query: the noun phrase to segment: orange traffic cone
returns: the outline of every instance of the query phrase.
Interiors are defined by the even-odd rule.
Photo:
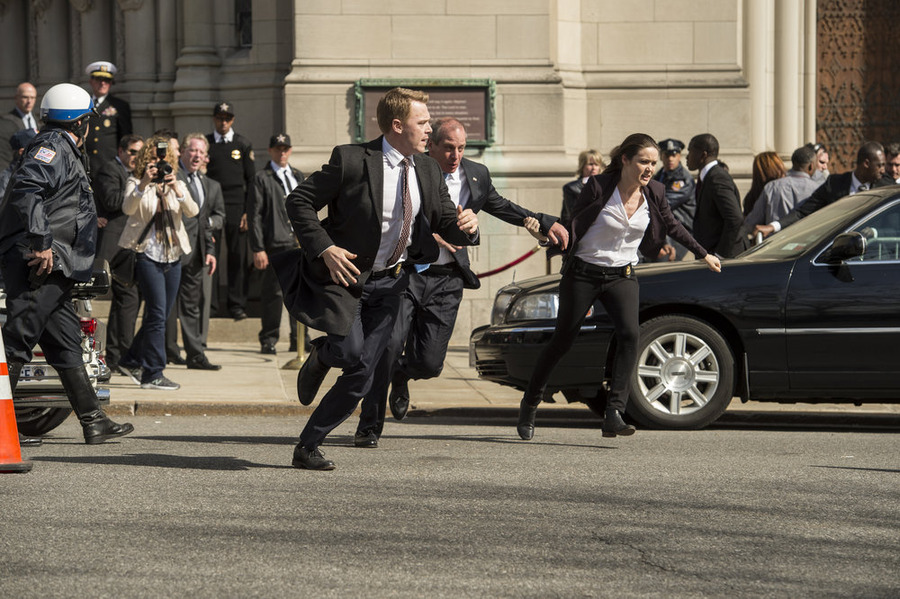
[[[32,468],[32,462],[22,461],[18,438],[18,434],[8,369],[2,337],[0,336],[0,373],[0,473],[16,473],[29,472]]]

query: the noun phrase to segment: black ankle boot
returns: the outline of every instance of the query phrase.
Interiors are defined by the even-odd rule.
[[[101,409],[94,389],[84,367],[57,369],[69,400],[82,425],[86,444],[98,444],[108,439],[129,434],[135,430],[130,423],[118,424],[109,419]]]
[[[602,427],[602,437],[628,436],[633,435],[637,429],[633,426],[626,423],[617,409],[607,409]]]
[[[521,401],[517,429],[519,436],[524,440],[531,440],[534,435],[534,423],[538,407],[540,403],[540,398],[536,402],[526,394]]]

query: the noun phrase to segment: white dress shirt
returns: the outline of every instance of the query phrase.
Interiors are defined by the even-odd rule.
[[[223,136],[216,131],[214,131],[214,137],[215,143],[232,142],[234,138],[234,132],[233,127]]]
[[[647,197],[645,193],[642,203],[629,220],[618,189],[615,188],[609,200],[578,243],[575,256],[591,264],[609,267],[619,267],[638,263],[638,249],[650,221]]]
[[[444,178],[451,198],[455,206],[460,206],[465,209],[471,198],[471,191],[465,173],[463,165],[461,163],[455,172],[451,173],[443,173]],[[439,257],[433,264],[443,265],[453,263],[454,259],[451,253],[446,249],[441,246]],[[457,251],[467,251],[464,247],[463,249]]]
[[[382,147],[383,155],[383,203],[381,223],[381,238],[373,269],[375,271],[383,270],[394,265],[386,263],[393,253],[399,240],[403,223],[402,182],[402,176],[403,168],[400,164],[404,157],[401,153],[390,145],[387,140],[383,139]],[[413,222],[407,242],[407,248],[412,239],[415,226],[415,218],[421,207],[421,198],[415,170],[415,162],[414,157],[410,155],[409,180],[409,188],[412,207],[412,216]],[[405,250],[401,257],[401,261],[408,257]]]
[[[292,174],[289,167],[282,168],[273,161],[270,160],[270,165],[280,186],[284,189],[284,182],[286,177],[288,185],[287,193],[290,193],[298,184],[298,183]]]

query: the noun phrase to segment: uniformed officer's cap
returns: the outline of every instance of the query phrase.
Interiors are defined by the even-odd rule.
[[[117,69],[113,63],[106,61],[95,61],[86,67],[85,71],[89,76],[99,78],[113,80],[117,72]]]
[[[670,138],[668,139],[662,140],[659,144],[660,149],[664,154],[669,155],[681,153],[685,146],[684,143],[679,140]]]
[[[292,147],[290,136],[285,133],[279,133],[271,137],[269,143],[269,148],[272,148],[281,146]]]
[[[233,117],[235,116],[233,105],[229,102],[225,101],[221,101],[215,104],[213,116],[225,115]]]
[[[32,129],[23,129],[16,132],[9,140],[12,150],[15,152],[23,148],[27,147],[28,143],[36,136],[36,132]]]

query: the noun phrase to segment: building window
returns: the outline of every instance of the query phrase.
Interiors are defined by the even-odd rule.
[[[252,0],[236,0],[235,4],[236,12],[236,23],[238,42],[238,46],[242,48],[252,48]]]

